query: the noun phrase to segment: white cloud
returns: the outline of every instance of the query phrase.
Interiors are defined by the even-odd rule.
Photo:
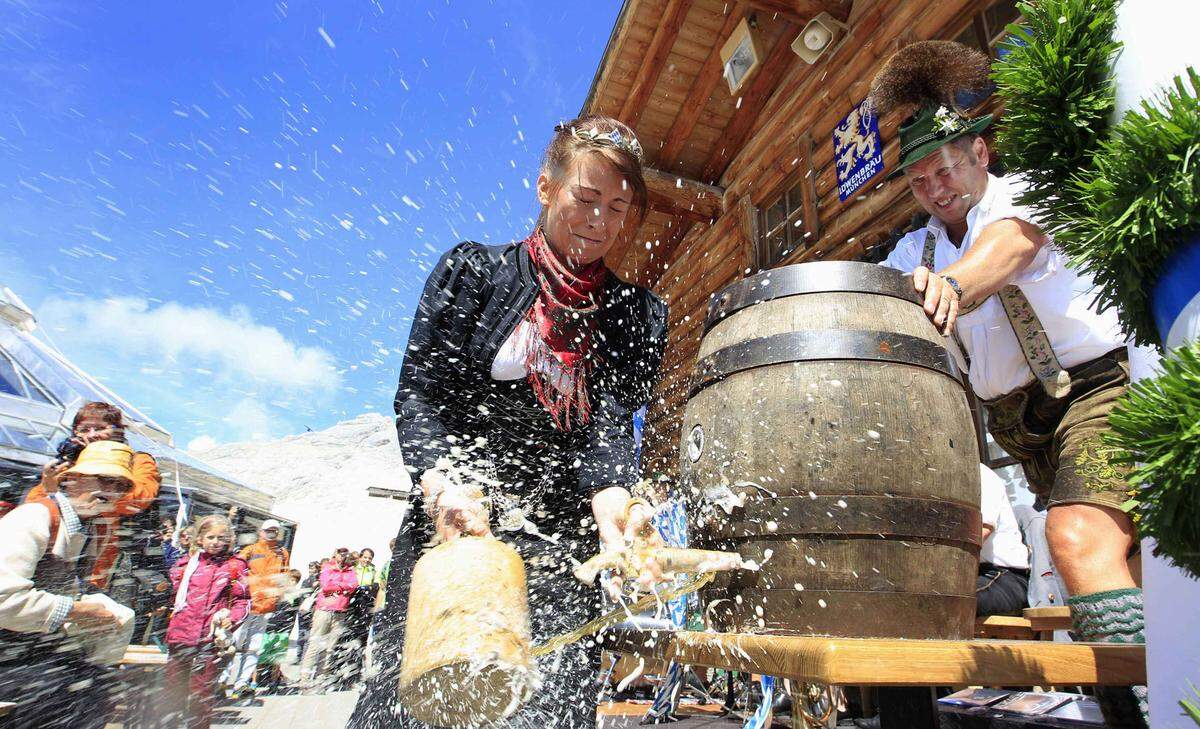
[[[141,369],[155,369],[182,374],[204,369],[206,378],[245,385],[256,389],[287,394],[327,392],[341,385],[333,356],[321,347],[298,346],[274,328],[255,322],[248,308],[237,306],[226,312],[213,308],[185,306],[171,301],[154,307],[146,299],[127,297],[100,300],[55,298],[45,301],[37,313],[39,321],[61,339],[64,333],[72,340],[71,350],[80,347],[119,350],[124,361],[136,361]]]
[[[185,450],[194,453],[201,453],[210,450],[218,445],[216,439],[209,435],[202,435],[192,439],[186,446]]]

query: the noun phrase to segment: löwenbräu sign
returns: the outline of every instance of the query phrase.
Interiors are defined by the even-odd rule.
[[[855,106],[834,129],[832,136],[836,172],[837,176],[839,200],[844,202],[883,169],[883,148],[878,126],[878,120],[864,101]]]

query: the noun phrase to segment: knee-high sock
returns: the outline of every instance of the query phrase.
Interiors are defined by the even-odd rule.
[[[1138,588],[1126,588],[1070,597],[1067,602],[1071,609],[1074,632],[1080,640],[1087,642],[1144,643],[1144,614],[1142,590]],[[1127,687],[1096,687],[1096,695],[1109,727],[1148,728],[1148,702],[1146,686]]]

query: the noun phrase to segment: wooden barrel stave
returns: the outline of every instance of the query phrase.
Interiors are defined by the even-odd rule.
[[[973,597],[975,585],[973,556],[954,543],[913,542],[865,538],[835,539],[782,539],[733,542],[729,546],[740,550],[745,558],[762,564],[758,571],[745,571],[718,577],[713,584],[714,589],[770,589],[802,591],[806,589],[857,590],[876,592],[926,592],[951,596]],[[911,564],[906,559],[915,550],[924,558]],[[964,578],[962,569],[965,565],[971,574]],[[772,551],[769,560],[765,554],[767,550]]]
[[[789,635],[818,635],[854,637],[962,640],[962,622],[968,623],[973,632],[975,596],[941,596],[924,593],[900,593],[816,590],[795,591],[769,590],[750,590],[732,591],[710,588],[704,595],[708,625],[719,632]],[[740,605],[733,599],[739,596],[744,600]]]

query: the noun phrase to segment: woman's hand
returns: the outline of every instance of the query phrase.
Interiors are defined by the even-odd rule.
[[[632,498],[627,489],[620,487],[611,487],[598,492],[593,498],[593,513],[596,520],[602,548],[606,552],[617,552],[627,550],[636,545],[640,547],[661,547],[666,545],[651,523],[655,510],[644,500]],[[642,571],[636,578],[637,584],[647,588],[663,579],[662,570],[652,557],[642,565]],[[613,575],[604,585],[610,598],[617,600],[625,579],[620,575]]]
[[[228,615],[223,615],[219,621],[220,627],[227,631],[233,630],[234,626],[233,622]]]
[[[434,469],[424,471],[420,484],[425,496],[426,508],[435,525],[438,541],[445,542],[464,536],[491,537],[488,512],[483,503],[481,492],[463,487],[449,479],[446,475]]]

